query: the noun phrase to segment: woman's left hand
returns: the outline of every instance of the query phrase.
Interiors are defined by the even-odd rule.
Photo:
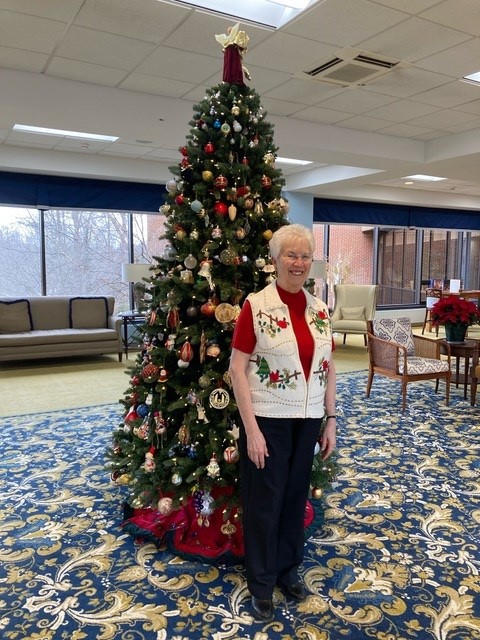
[[[325,460],[331,455],[334,450],[336,446],[336,420],[328,420],[321,437],[320,443],[322,454],[322,459]]]

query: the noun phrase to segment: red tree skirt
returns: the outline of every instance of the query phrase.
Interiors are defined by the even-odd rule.
[[[191,499],[186,506],[167,515],[162,515],[156,510],[150,508],[134,509],[125,505],[125,518],[122,527],[139,542],[152,542],[160,546],[164,546],[174,554],[185,559],[199,559],[204,562],[240,562],[244,556],[243,537],[240,517],[234,512],[227,523],[223,519],[222,509],[216,509],[208,519],[208,523],[199,520]],[[319,501],[315,499],[314,504],[307,502],[304,521],[306,538],[319,528],[323,519],[323,511]],[[226,524],[234,525],[226,528]]]

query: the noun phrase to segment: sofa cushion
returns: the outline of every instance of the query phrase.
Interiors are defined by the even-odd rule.
[[[352,320],[365,320],[365,306],[359,306],[357,307],[341,307],[341,313],[343,319]]]
[[[84,329],[107,328],[108,324],[108,305],[106,297],[76,297],[70,299],[69,304],[70,327],[76,329]]]
[[[0,333],[19,333],[31,331],[33,327],[30,306],[28,299],[17,299],[19,300],[7,301],[0,301]]]
[[[48,357],[48,351],[50,346],[61,344],[90,343],[110,341],[116,341],[118,344],[118,333],[113,329],[102,329],[70,329],[48,330],[34,330],[27,332],[12,334],[0,334],[0,348],[15,346],[20,348],[35,345],[41,345],[45,350],[46,357]]]

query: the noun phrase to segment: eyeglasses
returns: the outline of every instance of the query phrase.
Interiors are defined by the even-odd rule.
[[[312,256],[308,254],[306,254],[298,255],[292,252],[288,252],[282,256],[291,262],[295,262],[299,260],[303,262],[303,263],[307,263],[311,261],[312,260]]]

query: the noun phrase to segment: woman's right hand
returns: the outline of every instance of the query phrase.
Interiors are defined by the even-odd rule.
[[[258,469],[263,469],[265,465],[265,458],[269,456],[269,455],[265,439],[258,426],[256,428],[247,433],[247,452],[249,457]]]

